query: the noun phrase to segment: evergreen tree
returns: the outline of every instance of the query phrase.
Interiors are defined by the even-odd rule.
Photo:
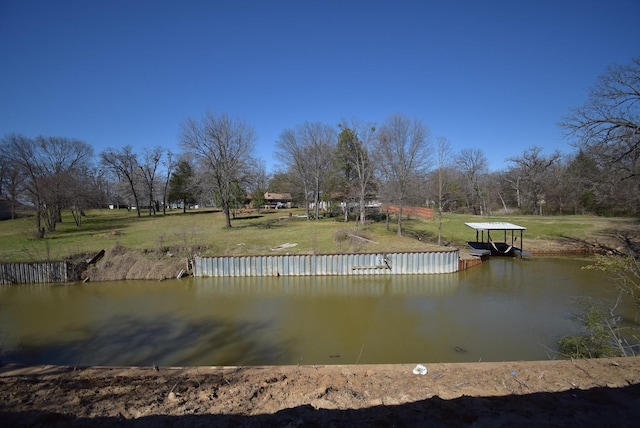
[[[181,160],[178,164],[176,170],[172,175],[169,184],[169,201],[180,201],[183,205],[183,212],[186,212],[187,205],[195,202],[195,195],[193,183],[194,174],[191,166],[189,162],[185,160]]]

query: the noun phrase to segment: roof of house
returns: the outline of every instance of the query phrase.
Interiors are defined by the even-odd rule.
[[[292,200],[291,194],[287,193],[277,193],[265,192],[264,196],[266,200],[273,200],[288,201]]]

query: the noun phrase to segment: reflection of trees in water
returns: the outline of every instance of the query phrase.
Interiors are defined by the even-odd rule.
[[[216,320],[187,321],[169,315],[160,319],[144,321],[131,317],[124,319],[112,320],[96,327],[86,328],[79,335],[83,338],[66,341],[57,341],[54,337],[49,343],[32,345],[24,344],[17,348],[3,353],[2,361],[35,364],[130,366],[169,365],[173,366],[208,365],[243,365],[280,364],[286,361],[287,343],[265,343],[260,341],[261,333],[270,327],[266,322],[231,322]]]

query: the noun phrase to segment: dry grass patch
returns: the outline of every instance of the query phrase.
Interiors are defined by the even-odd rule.
[[[101,261],[94,265],[90,266],[84,274],[83,279],[87,278],[91,281],[107,281],[141,279],[164,279],[175,278],[180,271],[187,268],[188,257],[183,254],[177,254],[169,253],[159,256],[152,253],[147,253],[139,251],[132,251],[119,245],[115,245],[105,251],[105,255]]]

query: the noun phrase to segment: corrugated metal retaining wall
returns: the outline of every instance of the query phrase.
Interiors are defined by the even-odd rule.
[[[459,266],[459,255],[458,250],[438,252],[392,253],[343,254],[311,255],[246,256],[240,257],[195,257],[193,267],[195,277],[242,277],[265,276],[303,276],[326,275],[378,275],[401,274],[429,274],[458,272]]]
[[[0,284],[5,285],[11,284],[32,283],[58,283],[67,281],[67,262],[56,261],[58,262],[28,263],[12,263],[0,264]]]

